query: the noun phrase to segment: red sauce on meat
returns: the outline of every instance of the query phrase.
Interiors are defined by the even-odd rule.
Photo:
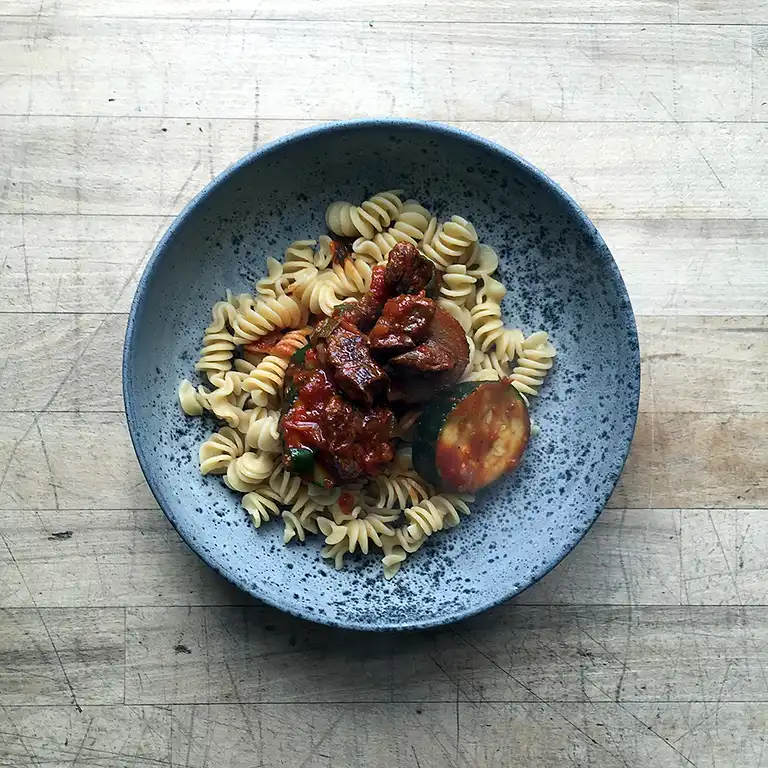
[[[286,449],[309,449],[334,481],[379,474],[393,458],[396,422],[392,401],[420,402],[429,398],[439,389],[455,382],[468,363],[468,346],[461,326],[424,293],[434,276],[434,266],[410,243],[399,243],[390,252],[387,265],[373,268],[370,290],[358,302],[339,306],[333,316],[318,325],[303,363],[291,364],[286,381],[296,389],[297,397],[282,418],[283,439]],[[334,257],[345,254],[346,243],[335,242]]]
[[[283,440],[286,448],[306,448],[312,450],[319,462],[341,480],[367,475],[379,474],[394,457],[393,435],[396,424],[393,412],[385,406],[375,406],[367,410],[361,410],[347,401],[335,386],[330,372],[324,368],[296,372],[294,383],[298,390],[297,399],[283,419]],[[308,353],[308,362],[312,362]]]

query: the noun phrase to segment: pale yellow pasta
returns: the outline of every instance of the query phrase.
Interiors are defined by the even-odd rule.
[[[248,513],[253,523],[254,527],[259,528],[263,522],[268,522],[271,517],[279,517],[281,513],[279,505],[280,498],[270,489],[259,486],[258,488],[245,494],[242,498],[241,503]]]
[[[257,406],[265,407],[269,405],[277,405],[282,391],[285,375],[289,362],[286,358],[273,355],[268,355],[251,371],[242,383],[243,390],[250,392],[253,403]]]
[[[302,487],[302,482],[300,478],[292,474],[282,466],[279,462],[268,479],[268,483],[271,490],[277,494],[280,500],[281,504],[292,504],[299,494]]]
[[[404,508],[408,503],[415,504],[428,497],[434,493],[434,488],[420,477],[416,472],[412,471],[394,472],[380,475],[372,478],[371,489],[378,492],[378,497],[371,496],[371,500],[375,506],[389,508],[397,506]]]
[[[178,390],[179,403],[184,413],[190,416],[200,416],[207,407],[207,392],[200,384],[199,391],[185,378],[181,383]]]
[[[230,462],[226,469],[225,482],[231,489],[243,493],[254,491],[269,477],[275,466],[277,457],[273,454],[247,451]]]
[[[213,474],[225,474],[231,462],[241,456],[244,451],[244,443],[240,434],[235,430],[229,427],[223,427],[200,445],[199,452],[200,471],[202,475]]]
[[[281,295],[277,298],[265,297],[256,300],[248,294],[242,294],[237,297],[237,310],[234,320],[234,339],[237,344],[246,344],[276,329],[301,327],[306,324],[307,314],[304,308],[293,296]]]
[[[512,362],[522,354],[522,348],[525,338],[524,334],[518,329],[505,328],[502,334],[494,340],[495,351],[499,359],[506,362]]]
[[[244,416],[243,409],[244,403],[247,397],[241,397],[243,393],[241,374],[235,371],[229,371],[221,376],[214,379],[216,387],[207,397],[208,405],[210,409],[216,416],[224,421],[232,428],[238,428]]]
[[[522,345],[521,352],[512,371],[512,383],[528,402],[526,396],[537,395],[538,390],[552,365],[556,351],[548,339],[548,334],[543,331],[538,331],[525,339]]]
[[[268,453],[282,453],[282,440],[279,428],[279,412],[263,409],[258,409],[258,418],[251,418],[245,436],[245,443],[249,448]]]
[[[354,242],[352,247],[354,252],[377,263],[383,262],[398,242],[406,242],[418,246],[422,240],[429,226],[431,218],[429,211],[414,200],[408,200],[404,204],[396,220],[388,230],[375,233],[372,238],[359,237]]]
[[[476,292],[475,285],[478,279],[468,273],[466,265],[460,264],[450,264],[441,275],[439,292],[442,299],[446,299],[454,305],[463,308],[474,304]]]
[[[372,274],[371,266],[362,259],[354,258],[345,260],[344,264],[334,264],[331,269],[335,284],[335,292],[337,296],[344,298],[365,293],[370,289]]]
[[[325,537],[325,544],[330,547],[346,541],[347,551],[353,554],[358,548],[366,555],[369,550],[369,542],[373,542],[378,548],[382,546],[381,536],[394,536],[394,530],[386,523],[394,517],[391,515],[366,514],[367,516],[349,520],[339,525],[327,518],[320,517],[316,520],[318,527]]]
[[[336,234],[351,237],[359,235],[370,239],[376,232],[380,232],[387,228],[398,215],[403,206],[400,196],[402,190],[391,190],[378,193],[358,206],[342,201],[335,202],[328,206],[326,213],[326,222],[330,230]]]
[[[294,294],[300,302],[300,306],[305,313],[319,314],[330,316],[337,305],[343,302],[344,297],[339,294],[339,286],[332,272],[328,271],[323,273],[316,277],[296,286]]]
[[[302,542],[305,541],[307,533],[318,534],[318,530],[316,514],[306,515],[302,517],[298,515],[292,510],[286,510],[282,512],[282,518],[284,522],[284,533],[283,540],[284,544],[288,544],[295,538]]]
[[[478,240],[477,234],[472,224],[461,216],[453,216],[447,221],[442,223],[429,242],[425,238],[421,245],[423,253],[433,262],[438,269],[445,270],[449,265],[459,263],[465,264],[470,261]]]
[[[495,341],[504,335],[504,326],[501,316],[501,309],[500,302],[506,292],[504,286],[498,281],[493,278],[485,276],[482,281],[482,287],[477,291],[476,303],[470,311],[472,323],[472,330],[473,338],[477,348],[484,352],[488,350]]]
[[[212,323],[204,330],[203,344],[195,370],[210,376],[223,373],[231,369],[236,345],[235,339],[230,329],[234,329],[234,324],[236,317],[236,308],[231,300],[217,302],[214,306],[212,312]]]
[[[467,266],[467,273],[477,279],[490,276],[497,270],[499,262],[498,256],[493,248],[486,244],[480,244],[473,252]]]
[[[272,257],[267,257],[266,261],[267,267],[267,276],[256,282],[255,289],[257,294],[261,296],[274,298],[286,292],[285,288],[290,282],[288,278],[284,273],[284,268],[282,264]]]

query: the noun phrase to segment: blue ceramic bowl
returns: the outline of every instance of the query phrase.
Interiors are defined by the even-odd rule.
[[[171,523],[204,561],[246,592],[294,615],[332,625],[369,630],[421,628],[450,622],[477,613],[517,594],[547,573],[574,547],[598,516],[620,475],[634,430],[639,396],[639,352],[634,318],[623,280],[602,238],[575,202],[545,175],[506,149],[472,135],[441,125],[401,120],[371,120],[326,125],[289,136],[248,155],[217,178],[186,207],[158,245],[139,284],[129,318],[123,361],[124,398],[131,437],[148,484]],[[216,477],[202,477],[198,472],[197,446],[214,428],[213,422],[183,416],[175,395],[180,378],[192,376],[203,328],[209,323],[211,305],[229,289],[249,292],[268,255],[279,257],[292,239],[317,238],[324,230],[324,209],[333,199],[361,200],[380,189],[402,188],[442,218],[457,213],[473,221],[481,238],[499,252],[501,278],[509,290],[504,301],[505,320],[528,331],[547,329],[558,351],[555,367],[531,408],[542,434],[532,440],[520,469],[478,496],[473,513],[458,528],[433,536],[390,582],[383,579],[379,557],[351,558],[340,573],[319,558],[320,540],[283,547],[281,522],[253,529],[234,494]]]

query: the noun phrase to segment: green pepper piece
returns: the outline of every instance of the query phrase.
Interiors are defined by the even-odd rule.
[[[307,448],[290,448],[288,451],[288,464],[291,471],[297,474],[301,475],[312,474],[314,466],[314,454],[312,450]]]

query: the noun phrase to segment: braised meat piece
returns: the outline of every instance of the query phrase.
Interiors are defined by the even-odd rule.
[[[292,470],[312,476],[311,467],[323,467],[324,484],[329,486],[340,480],[347,480],[362,476],[379,474],[394,457],[394,437],[396,422],[393,412],[386,406],[377,407],[364,411],[354,406],[339,393],[329,371],[319,365],[319,357],[310,351],[305,362],[310,367],[294,366],[293,386],[296,392],[295,398],[282,417],[283,440],[287,455],[304,452],[310,468]]]
[[[372,349],[394,353],[401,353],[414,348],[427,337],[429,326],[436,311],[436,303],[421,293],[414,295],[402,295],[388,300],[384,306],[381,316],[370,333],[370,345]]]
[[[405,242],[400,242],[390,251],[385,272],[385,282],[389,296],[404,294],[416,294],[426,289],[433,279],[435,271],[434,265],[426,257],[422,256],[413,244]]]
[[[388,391],[388,398],[392,401],[403,401],[407,403],[418,403],[428,401],[439,389],[453,385],[461,376],[469,361],[469,348],[463,328],[449,313],[438,307],[429,328],[428,338],[421,344],[415,348],[390,360],[388,366],[391,371],[391,381]]]
[[[326,351],[327,361],[331,368],[337,385],[349,398],[370,408],[373,404],[374,396],[383,390],[388,377],[371,356],[368,339],[359,330],[342,319],[341,323],[329,336],[326,343]]]
[[[392,358],[390,362],[400,368],[409,368],[417,372],[435,372],[451,370],[455,364],[455,360],[447,348],[431,337],[425,342],[414,349]]]

